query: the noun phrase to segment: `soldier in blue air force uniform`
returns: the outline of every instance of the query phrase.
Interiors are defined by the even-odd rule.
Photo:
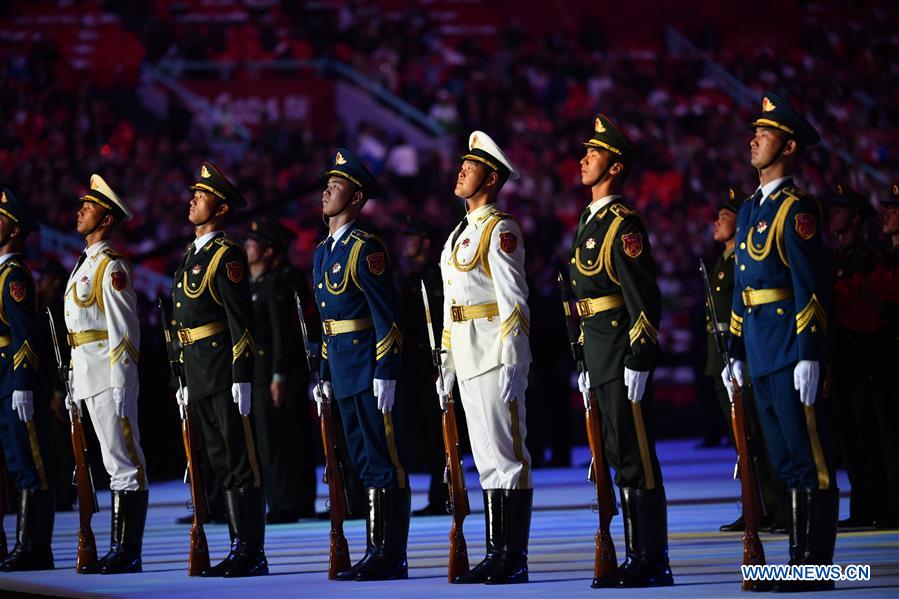
[[[759,418],[774,468],[789,490],[790,564],[832,564],[839,500],[830,446],[817,398],[820,391],[821,365],[825,358],[827,326],[826,306],[828,285],[827,256],[821,237],[822,212],[818,202],[797,188],[791,176],[801,151],[820,140],[817,131],[782,98],[769,92],[763,99],[761,116],[752,123],[755,133],[750,145],[752,166],[759,170],[760,187],[741,207],[736,224],[735,281],[730,329],[735,378],[742,386],[745,360],[752,378]],[[808,582],[780,581],[777,590],[825,590],[833,587],[833,581]],[[725,371],[722,375],[730,393],[733,387]]]
[[[334,158],[322,196],[323,214],[329,219],[329,236],[318,247],[313,258],[313,279],[316,301],[322,320],[322,348],[321,375],[324,393],[329,399],[336,398],[353,466],[368,490],[367,547],[365,556],[351,568],[338,574],[339,580],[382,580],[407,578],[406,546],[409,526],[411,499],[406,472],[401,461],[392,411],[401,359],[402,337],[399,326],[399,298],[387,249],[379,238],[358,228],[356,219],[366,200],[378,194],[377,183],[362,162],[347,149],[341,147]],[[315,396],[321,410],[321,396],[316,388]]]
[[[0,563],[0,571],[23,571],[53,569],[54,565],[51,546],[55,509],[54,493],[45,471],[47,402],[38,375],[39,358],[45,359],[45,347],[38,318],[34,280],[21,255],[28,234],[40,230],[27,206],[7,189],[0,191],[0,437],[7,468],[19,492],[17,511],[15,547]]]

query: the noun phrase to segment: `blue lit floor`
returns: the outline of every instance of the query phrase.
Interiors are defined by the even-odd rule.
[[[582,468],[536,470],[535,474],[535,504],[530,547],[531,584],[512,587],[458,586],[446,584],[446,563],[449,516],[413,518],[409,542],[410,580],[381,583],[330,582],[326,579],[328,527],[327,522],[305,522],[267,527],[266,552],[273,572],[269,577],[231,580],[189,578],[186,573],[188,527],[174,524],[174,519],[184,514],[187,488],[176,482],[157,483],[151,488],[151,504],[143,554],[143,574],[112,576],[80,576],[73,573],[77,513],[62,513],[57,516],[54,546],[57,569],[49,572],[0,574],[0,589],[70,596],[115,597],[291,597],[412,597],[416,599],[446,597],[540,596],[545,597],[594,597],[598,595],[719,597],[739,595],[740,534],[717,533],[718,526],[737,517],[739,485],[731,479],[734,453],[728,448],[695,450],[695,440],[660,442],[659,447],[669,504],[670,557],[677,585],[668,589],[595,591],[588,587],[592,576],[593,538],[598,518],[589,510],[593,495]],[[837,589],[872,596],[899,597],[899,531],[865,531],[838,535],[835,563],[872,565],[872,580],[864,583],[837,583]],[[472,564],[483,556],[483,522],[481,496],[475,475],[468,477],[473,514],[466,520],[465,531]],[[782,535],[762,535],[768,563],[787,563],[787,538]],[[109,493],[100,495],[102,510],[93,520],[99,550],[108,547]],[[225,556],[228,541],[225,525],[206,526],[213,561]],[[348,521],[345,528],[353,557],[358,559],[364,547],[364,522]],[[425,504],[426,477],[413,475],[413,510]],[[620,517],[613,519],[612,530],[620,560],[624,551]],[[10,539],[16,527],[12,515],[4,521]],[[588,461],[585,448],[575,452],[575,464]],[[848,505],[844,496],[841,515],[845,518]],[[849,489],[844,476],[840,477],[841,489]]]

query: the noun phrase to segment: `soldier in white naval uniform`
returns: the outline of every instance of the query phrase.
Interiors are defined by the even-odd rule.
[[[463,156],[454,194],[466,200],[467,214],[444,245],[440,262],[444,286],[444,326],[441,345],[446,352],[443,375],[436,384],[442,402],[457,378],[470,433],[471,444],[484,495],[487,556],[467,574],[458,577],[452,582],[500,584],[528,581],[527,550],[532,501],[530,458],[525,445],[525,392],[530,361],[528,292],[524,268],[524,245],[519,225],[510,215],[500,212],[495,205],[497,194],[508,178],[517,179],[517,170],[488,135],[477,130],[469,136],[469,151]]]
[[[139,443],[138,420],[138,369],[140,333],[131,269],[128,260],[110,247],[109,238],[116,226],[131,217],[131,213],[119,197],[98,174],[91,177],[89,191],[80,199],[81,206],[77,214],[77,232],[85,238],[86,246],[67,284],[65,296],[65,317],[72,354],[71,397],[67,398],[68,406],[74,400],[80,409],[85,404],[94,423],[105,467],[111,478],[112,502],[111,546],[109,552],[93,567],[83,572],[108,574],[141,571],[141,547],[148,502],[145,460]]]

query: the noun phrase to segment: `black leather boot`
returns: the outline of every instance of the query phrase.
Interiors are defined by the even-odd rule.
[[[497,566],[501,557],[503,538],[502,534],[503,528],[503,509],[504,495],[502,489],[484,489],[483,495],[485,514],[486,548],[486,557],[467,573],[456,577],[451,583],[458,584],[478,584],[486,582],[489,576]]]
[[[741,514],[734,522],[727,524],[722,525],[719,527],[719,531],[724,532],[743,532],[745,528],[744,519]]]
[[[804,489],[790,488],[788,492],[789,506],[788,516],[789,552],[789,560],[788,565],[800,565],[804,557],[806,547],[807,529],[807,507]],[[777,582],[769,589],[763,588],[759,590],[770,590],[774,592],[793,592],[799,590],[799,585],[797,581],[783,580]]]
[[[499,584],[514,584],[528,582],[528,570],[527,553],[532,509],[533,489],[514,489],[512,490],[503,490],[503,541],[501,557],[493,571],[487,577],[486,584],[490,585]]]
[[[375,521],[381,520],[372,530],[381,534],[372,538],[374,550],[369,560],[357,569],[356,580],[365,581],[396,580],[408,578],[407,551],[407,543],[410,519],[411,501],[411,493],[409,489],[385,488],[376,490],[375,513]]]
[[[366,551],[362,558],[355,564],[346,570],[338,572],[336,579],[345,581],[352,580],[356,580],[359,569],[365,566],[372,558],[377,549],[377,545],[382,533],[380,530],[381,522],[379,511],[376,511],[380,509],[378,493],[379,489],[375,488],[367,488],[368,508],[366,514]]]
[[[628,559],[619,570],[619,587],[636,588],[670,586],[674,584],[668,558],[667,519],[667,503],[663,487],[650,490],[631,488],[622,488],[622,503],[628,506],[626,511],[630,516],[633,549],[628,551]]]
[[[100,562],[100,574],[136,573],[142,571],[142,562],[141,557],[143,537],[148,505],[148,491],[113,491],[112,520],[112,540],[110,552]]]
[[[14,548],[0,564],[0,571],[28,571],[53,569],[54,565],[51,544],[55,513],[55,500],[53,492],[48,490],[21,490],[20,494],[17,518],[16,542]]]
[[[267,575],[269,571],[266,557],[264,553],[265,507],[264,489],[260,487],[249,487],[238,489],[232,493],[237,499],[239,516],[236,527],[237,537],[235,556],[226,567],[222,575],[225,578]]]
[[[231,542],[230,551],[224,560],[200,573],[200,577],[222,577],[233,561],[237,559],[238,540],[238,535],[240,519],[240,507],[238,491],[225,489],[223,494],[225,506],[225,515],[228,525],[229,535]]]
[[[801,525],[803,529],[804,544],[797,556],[797,564],[808,565],[831,565],[835,546],[839,504],[839,492],[837,488],[822,490],[813,488],[809,489],[797,489],[799,500],[804,507]],[[788,581],[788,584],[779,584],[773,589],[777,592],[808,592],[833,590],[835,585],[833,580],[822,580],[818,581]],[[793,564],[792,553],[793,548],[791,543],[791,564]]]

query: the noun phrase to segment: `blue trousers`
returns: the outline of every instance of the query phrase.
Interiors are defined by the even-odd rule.
[[[788,488],[835,488],[834,458],[825,420],[825,410],[820,407],[820,400],[811,408],[807,408],[800,402],[799,395],[793,384],[793,370],[796,365],[792,364],[769,374],[753,378],[754,388],[759,421],[763,431],[774,470]]]
[[[35,393],[35,414],[29,423],[22,422],[12,407],[11,395],[0,398],[0,438],[7,468],[19,490],[36,490],[49,488],[45,469],[44,456],[48,455],[45,450],[46,446],[42,441],[45,437],[43,412],[38,415],[38,399]]]
[[[349,452],[355,471],[365,486],[373,488],[404,488],[408,486],[406,471],[400,460],[398,437],[392,413],[383,414],[378,410],[376,398],[371,389],[348,397],[338,398],[336,402],[339,408]]]

